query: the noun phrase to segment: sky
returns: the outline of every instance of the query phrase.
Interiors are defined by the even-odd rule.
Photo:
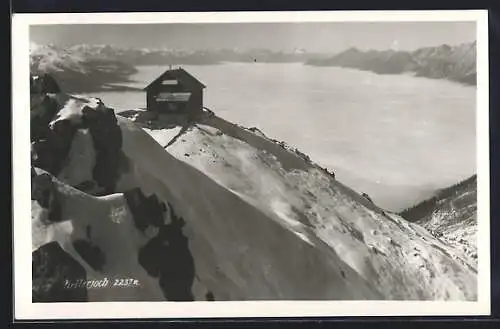
[[[125,47],[190,49],[195,50],[211,50],[225,48],[237,48],[242,49],[261,48],[279,51],[291,50],[295,48],[304,49],[309,52],[331,53],[354,47],[362,49],[380,49],[413,50],[421,47],[441,45],[445,43],[452,45],[476,40],[475,22],[325,22],[306,23],[205,23],[163,24],[104,24],[40,25],[30,27],[30,41],[41,44],[52,43],[63,46],[85,43],[90,44],[106,44]]]

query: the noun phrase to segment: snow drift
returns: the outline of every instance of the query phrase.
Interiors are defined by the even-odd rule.
[[[215,116],[179,126],[160,116],[152,130],[140,123],[139,115],[133,117],[139,122],[117,116],[98,99],[84,99],[62,95],[45,95],[45,101],[34,107],[36,121],[32,118],[32,214],[34,277],[34,301],[59,301],[84,300],[92,301],[219,300],[297,300],[382,299],[411,300],[475,300],[477,296],[476,271],[460,253],[424,229],[378,207],[368,199],[338,182],[332,174],[320,168],[303,155],[274,142],[261,133],[244,129]],[[100,282],[80,289],[68,288],[68,281]],[[115,279],[128,279],[136,283],[125,287],[111,286]],[[105,280],[112,282],[103,287]]]

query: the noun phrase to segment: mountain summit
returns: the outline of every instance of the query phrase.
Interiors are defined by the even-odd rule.
[[[194,121],[174,121],[160,116],[157,120],[144,120],[148,113],[134,111],[118,116],[99,99],[77,97],[63,93],[44,93],[32,98],[31,122],[32,172],[33,300],[38,301],[285,300],[475,300],[477,296],[477,274],[465,255],[417,225],[372,203],[369,196],[361,195],[339,182],[333,174],[321,168],[299,151],[273,141],[256,129],[246,129],[206,112]]]

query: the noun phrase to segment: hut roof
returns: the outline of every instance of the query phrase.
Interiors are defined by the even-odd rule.
[[[160,84],[164,80],[171,79],[175,79],[191,88],[196,89],[204,89],[206,86],[182,68],[175,69],[168,69],[143,89],[147,91],[151,87],[157,84]]]

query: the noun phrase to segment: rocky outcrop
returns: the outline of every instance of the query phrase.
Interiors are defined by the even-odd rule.
[[[55,79],[49,74],[43,74],[39,76],[30,76],[30,93],[33,94],[60,93],[60,89]]]
[[[84,282],[86,279],[86,273],[84,268],[75,260],[61,248],[57,242],[51,242],[39,248],[32,253],[32,270],[33,268],[32,278],[33,282],[32,287],[32,302],[66,302],[70,301],[77,302],[83,302],[87,301],[87,288],[83,285],[79,285],[72,287],[67,286],[78,282]]]
[[[117,124],[117,121],[113,110],[104,106],[100,106],[95,109],[85,106],[82,111],[82,121],[79,129],[88,129],[92,137],[94,146],[96,153],[95,165],[93,171],[93,179],[104,189],[103,194],[113,193],[115,189],[115,184],[119,177],[120,173],[119,169],[122,158],[121,150],[122,140],[121,132]]]
[[[191,291],[195,276],[194,260],[189,248],[187,238],[182,231],[185,221],[176,215],[171,205],[169,204],[171,223],[160,226],[158,234],[147,243],[139,252],[139,262],[147,271],[151,276],[159,278],[159,282],[166,299],[170,301],[193,301],[194,297]]]
[[[159,200],[155,194],[148,197],[146,197],[140,188],[136,188],[124,192],[124,196],[133,215],[136,228],[142,232],[150,226],[159,228],[163,226],[164,223],[163,218],[163,212],[166,211],[166,207],[164,203]]]
[[[363,192],[361,195],[367,199],[369,201],[373,203],[373,201],[370,196],[366,193]]]
[[[95,154],[94,166],[92,170],[94,183],[106,194],[113,192],[120,172],[120,163],[123,159],[121,148],[122,139],[120,130],[118,126],[114,110],[105,106],[101,101],[96,99],[92,102],[85,102],[75,97],[52,94],[41,94],[43,101],[34,105],[31,111],[31,142],[32,164],[56,176],[60,173],[63,166],[68,160],[68,155],[73,144],[75,135],[79,131],[88,131],[92,137]],[[91,182],[77,182],[87,185]]]

